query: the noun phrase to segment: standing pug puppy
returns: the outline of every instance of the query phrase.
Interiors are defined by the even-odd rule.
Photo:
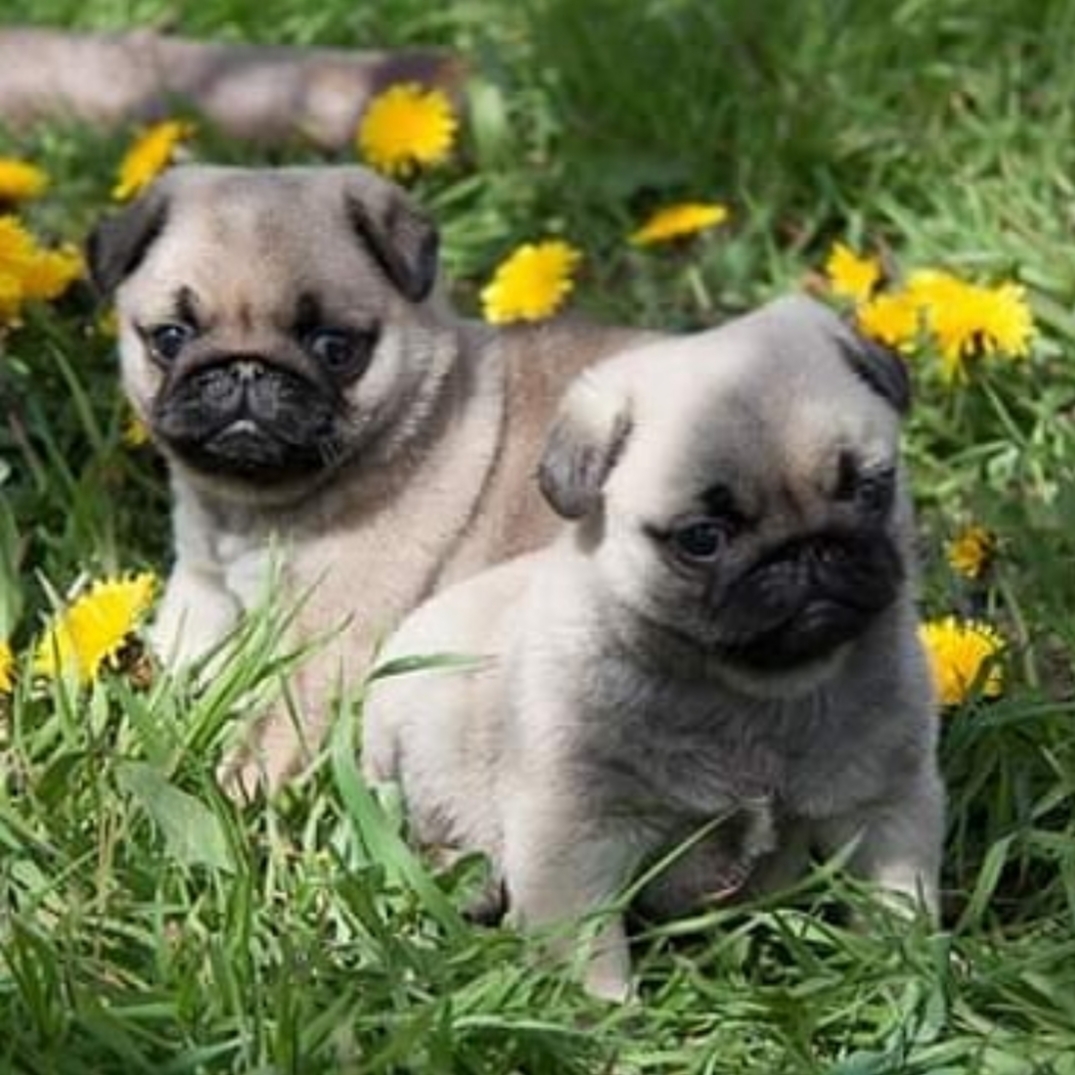
[[[295,674],[301,724],[295,728],[283,709],[262,724],[230,772],[245,786],[264,776],[274,785],[301,764],[322,738],[334,692],[362,679],[378,640],[409,610],[444,583],[538,544],[551,532],[531,479],[546,426],[562,388],[577,370],[640,334],[566,325],[498,331],[453,316],[437,292],[437,231],[396,186],[359,167],[260,169],[191,166],[172,169],[133,205],[99,225],[88,246],[92,276],[118,310],[123,385],[169,465],[173,493],[175,562],[154,629],[157,648],[168,661],[187,663],[215,647],[244,612],[263,600],[273,549],[282,556],[285,595],[301,603],[295,623],[296,644],[329,637]]]
[[[399,780],[416,840],[488,853],[517,920],[531,928],[576,921],[616,897],[644,870],[697,834],[700,839],[640,893],[650,912],[673,915],[736,891],[765,891],[803,872],[810,852],[850,849],[849,868],[889,890],[936,910],[944,798],[935,758],[936,712],[929,671],[917,634],[912,516],[898,453],[900,419],[909,404],[905,371],[897,358],[861,338],[821,304],[799,297],[780,300],[716,330],[638,348],[584,373],[568,392],[549,437],[540,472],[541,486],[556,512],[573,521],[551,546],[449,589],[413,614],[386,647],[385,658],[451,651],[491,658],[461,672],[429,671],[372,682],[364,717],[364,769],[370,780]],[[589,956],[586,985],[597,994],[621,998],[629,991],[628,951],[620,915],[609,916]]]

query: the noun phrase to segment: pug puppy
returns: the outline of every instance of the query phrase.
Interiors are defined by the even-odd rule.
[[[597,995],[620,999],[630,995],[628,951],[618,897],[668,855],[673,861],[643,885],[637,899],[647,914],[674,915],[731,895],[772,890],[804,872],[811,852],[846,852],[853,872],[933,913],[937,909],[944,797],[935,757],[936,709],[927,662],[918,638],[912,514],[899,455],[900,420],[910,402],[901,360],[857,335],[829,309],[806,297],[787,297],[711,331],[641,347],[585,371],[568,391],[545,447],[539,483],[551,506],[569,522],[552,545],[448,589],[411,615],[385,647],[384,659],[450,652],[477,656],[473,664],[371,681],[364,713],[363,767],[370,782],[399,781],[415,841],[488,854],[515,919],[529,930],[575,923],[606,908],[586,960],[585,983]],[[578,937],[560,933],[561,950],[578,951]]]
[[[277,785],[317,751],[335,698],[362,680],[378,641],[419,601],[447,582],[543,542],[551,532],[548,514],[530,480],[555,403],[569,379],[589,362],[641,337],[636,331],[562,323],[502,330],[463,320],[449,310],[438,285],[438,232],[400,189],[359,166],[258,169],[184,165],[170,170],[141,197],[95,230],[87,248],[93,280],[118,310],[122,383],[167,462],[172,486],[175,559],[155,624],[154,643],[166,661],[184,665],[213,651],[245,612],[262,603],[278,555],[284,607],[296,607],[290,645],[313,648],[290,684],[298,722],[281,703],[228,765],[226,774],[240,786]]]

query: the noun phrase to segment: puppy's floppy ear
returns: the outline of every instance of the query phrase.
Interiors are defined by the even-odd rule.
[[[854,372],[868,385],[891,404],[901,416],[909,412],[912,398],[910,377],[906,362],[897,352],[867,337],[850,324],[845,323],[838,343],[845,360]]]
[[[167,222],[169,201],[166,194],[159,186],[155,186],[119,212],[103,219],[91,232],[86,242],[86,258],[92,282],[103,296],[110,297],[124,280],[138,267],[152,243],[159,237]]]
[[[409,301],[416,303],[425,299],[433,288],[438,270],[439,235],[432,222],[417,208],[400,188],[361,168],[352,168],[346,181],[344,198],[348,219],[358,236],[387,277]]]
[[[628,397],[597,378],[583,374],[573,383],[560,406],[547,439],[538,470],[539,488],[554,510],[564,518],[575,519],[588,515],[600,502],[603,486],[623,450],[631,429],[631,417]]]

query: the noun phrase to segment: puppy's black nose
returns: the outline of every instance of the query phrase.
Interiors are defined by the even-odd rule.
[[[287,393],[285,378],[257,358],[244,356],[233,360],[227,368],[233,387],[233,404],[238,412],[259,421],[273,421],[280,410],[281,397]]]
[[[233,375],[240,384],[246,384],[257,380],[263,376],[266,371],[263,363],[255,359],[241,359],[233,363],[231,370]]]
[[[811,579],[816,581],[818,573],[847,565],[852,555],[846,543],[825,537],[806,541],[796,550],[795,560],[807,570]]]
[[[204,402],[215,411],[240,414],[262,409],[266,400],[262,398],[273,393],[266,391],[269,371],[265,363],[256,358],[246,356],[217,364],[203,371],[199,378]]]

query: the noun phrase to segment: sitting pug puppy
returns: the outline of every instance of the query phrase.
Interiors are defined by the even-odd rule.
[[[936,711],[929,670],[917,633],[912,517],[898,452],[901,416],[909,405],[907,376],[898,358],[858,336],[829,309],[806,297],[789,297],[711,331],[637,348],[585,372],[569,390],[550,434],[540,470],[540,488],[568,525],[552,545],[446,590],[410,616],[385,648],[384,659],[447,652],[475,655],[478,663],[378,679],[370,684],[364,716],[363,770],[370,781],[398,781],[417,842],[487,853],[516,920],[530,929],[578,921],[612,900],[662,858],[687,848],[644,887],[638,899],[649,913],[671,916],[738,892],[763,892],[803,872],[810,853],[848,849],[850,869],[882,887],[936,910],[944,799],[935,759]],[[609,913],[589,953],[585,983],[596,994],[621,999],[629,994],[628,952],[621,914]]]
[[[185,165],[171,169],[139,199],[95,229],[87,252],[93,278],[118,311],[123,385],[169,465],[174,504],[175,559],[154,629],[156,649],[170,662],[186,664],[215,648],[241,615],[264,600],[273,554],[282,560],[284,602],[297,607],[291,644],[296,648],[320,640],[291,683],[301,720],[296,728],[283,706],[257,728],[246,749],[230,761],[229,777],[246,788],[263,778],[274,787],[307,759],[320,743],[336,691],[361,682],[378,641],[418,602],[447,582],[544,542],[552,532],[549,515],[530,481],[555,404],[571,377],[589,362],[643,336],[637,331],[563,324],[495,330],[452,314],[438,289],[438,232],[398,188],[361,167],[254,169]]]

